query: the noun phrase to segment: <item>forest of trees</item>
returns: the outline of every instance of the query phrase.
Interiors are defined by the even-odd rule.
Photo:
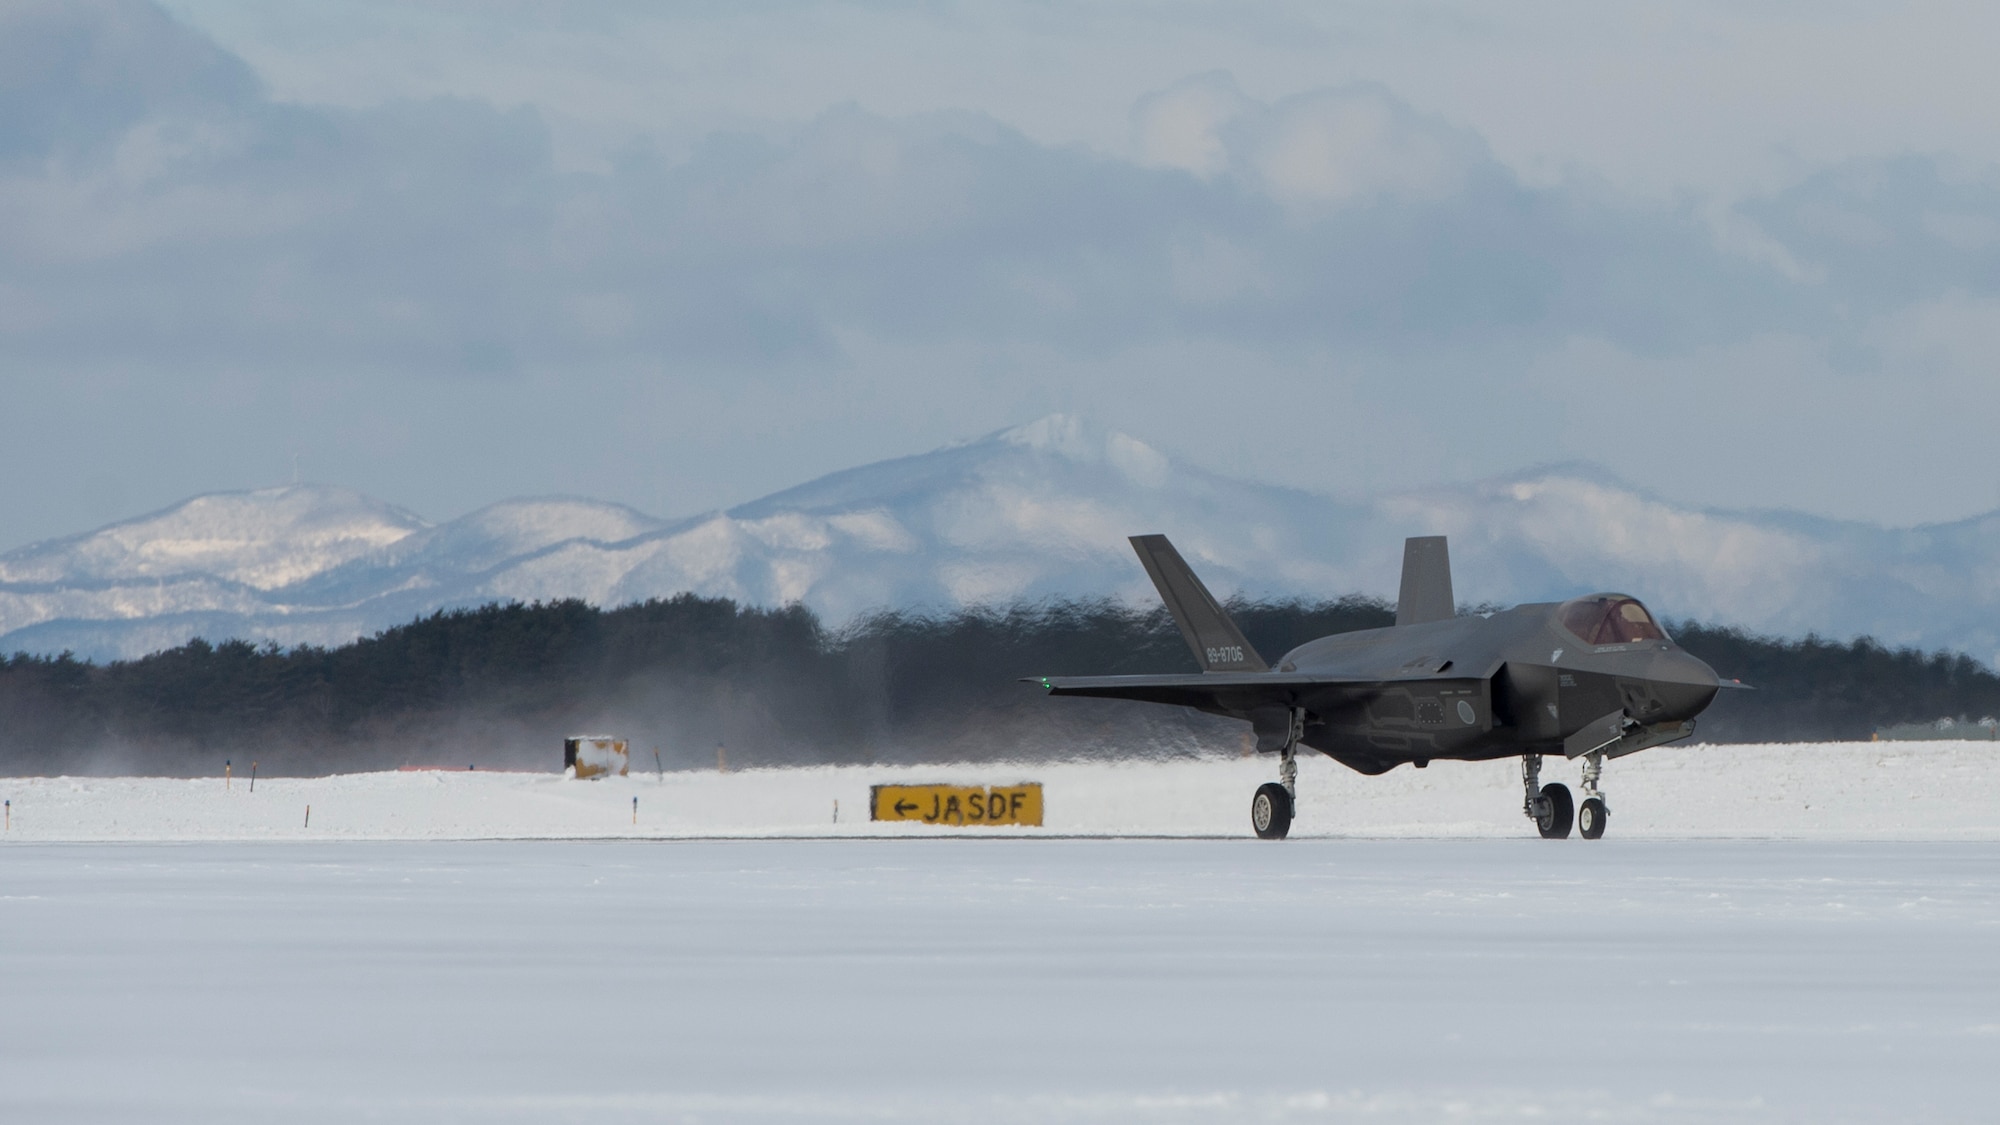
[[[195,641],[140,659],[102,664],[21,654],[0,662],[0,774],[104,773],[205,774],[225,760],[257,760],[264,774],[311,774],[409,764],[554,769],[564,734],[596,731],[627,736],[642,761],[657,747],[668,768],[712,767],[722,745],[732,766],[1228,752],[1242,745],[1242,726],[1176,709],[1098,700],[1048,699],[1020,676],[1195,670],[1178,632],[1162,610],[1138,611],[1110,603],[1068,602],[941,615],[882,614],[833,632],[802,607],[768,610],[686,595],[603,611],[578,601],[485,606],[436,614],[335,649]],[[1725,693],[1701,720],[1701,738],[1717,741],[1865,739],[1878,728],[1911,721],[2000,714],[2000,676],[1965,655],[1887,649],[1873,642],[1783,641],[1683,622],[1675,636],[1690,651],[1760,690]],[[1230,608],[1257,649],[1274,656],[1316,635],[1389,624],[1394,614],[1380,602],[1354,598],[1328,602],[1235,603]]]

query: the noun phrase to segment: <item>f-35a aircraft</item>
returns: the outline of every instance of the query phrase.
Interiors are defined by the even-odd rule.
[[[1525,604],[1488,615],[1457,616],[1445,536],[1407,539],[1395,625],[1322,637],[1293,649],[1273,668],[1258,654],[1163,534],[1131,538],[1131,543],[1203,670],[1198,674],[1037,678],[1051,694],[1119,698],[1183,706],[1251,722],[1258,751],[1280,754],[1279,782],[1261,785],[1252,798],[1252,824],[1259,838],[1283,839],[1289,831],[1296,800],[1296,750],[1307,745],[1364,774],[1377,775],[1406,762],[1422,769],[1435,759],[1478,760],[1521,757],[1525,812],[1545,838],[1567,838],[1574,824],[1587,840],[1602,837],[1610,808],[1599,785],[1604,761],[1691,736],[1695,718],[1722,688],[1743,685],[1721,680],[1706,663],[1679,649],[1638,600],[1616,593],[1595,594],[1560,603]],[[1582,761],[1583,802],[1576,806],[1566,785],[1539,783],[1541,761],[1551,752]]]

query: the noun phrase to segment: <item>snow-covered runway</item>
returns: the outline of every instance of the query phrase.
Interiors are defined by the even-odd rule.
[[[870,787],[879,783],[1011,784],[1035,780],[1045,784],[1047,825],[1017,834],[1244,836],[1253,788],[1275,778],[1276,761],[1266,758],[830,767],[652,774],[579,782],[555,774],[451,770],[261,779],[252,793],[247,779],[79,778],[0,778],[0,798],[11,800],[11,827],[0,844],[25,841],[590,838],[924,834],[965,832],[916,824],[875,825],[866,820]],[[2000,742],[1953,742],[1666,746],[1612,762],[1605,770],[1612,837],[1764,837],[1833,839],[2000,840]],[[1447,762],[1365,778],[1317,754],[1300,757],[1298,836],[1520,837],[1533,831],[1522,815],[1519,761]],[[1554,758],[1545,765],[1543,780],[1578,784],[1575,764]]]
[[[987,839],[398,842],[19,843],[0,850],[0,1113],[7,1121],[469,1121],[1990,1120],[2000,1092],[2000,843],[1796,840],[1538,839],[1033,840]]]

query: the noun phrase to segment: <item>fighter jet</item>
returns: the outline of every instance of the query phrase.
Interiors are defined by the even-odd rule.
[[[1378,775],[1406,762],[1423,769],[1433,760],[1521,759],[1525,814],[1545,838],[1601,838],[1610,812],[1601,784],[1603,762],[1691,736],[1696,718],[1723,688],[1744,685],[1720,679],[1706,663],[1680,649],[1638,599],[1621,593],[1596,593],[1559,603],[1526,604],[1488,614],[1458,615],[1453,595],[1447,541],[1442,535],[1407,539],[1394,626],[1324,636],[1289,651],[1272,667],[1253,647],[1163,534],[1129,540],[1203,670],[1197,674],[1038,677],[1051,695],[1106,697],[1177,705],[1250,722],[1258,751],[1279,754],[1279,780],[1256,789],[1251,806],[1252,827],[1261,839],[1284,839],[1296,808],[1296,750],[1308,746],[1363,774]],[[1553,753],[1580,760],[1583,801],[1577,806],[1567,785],[1539,783],[1543,757]]]

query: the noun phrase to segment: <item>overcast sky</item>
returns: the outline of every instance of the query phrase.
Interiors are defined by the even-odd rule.
[[[1959,518],[2000,505],[2000,68],[2000,10],[1988,5],[1472,3],[539,3],[0,2],[0,548],[84,529],[206,491],[311,480],[352,486],[440,520],[507,496],[574,492],[673,516],[741,502],[816,475],[1069,410],[1222,472],[1337,493],[1363,493],[1585,458],[1678,502],[1788,508],[1897,525]]]

